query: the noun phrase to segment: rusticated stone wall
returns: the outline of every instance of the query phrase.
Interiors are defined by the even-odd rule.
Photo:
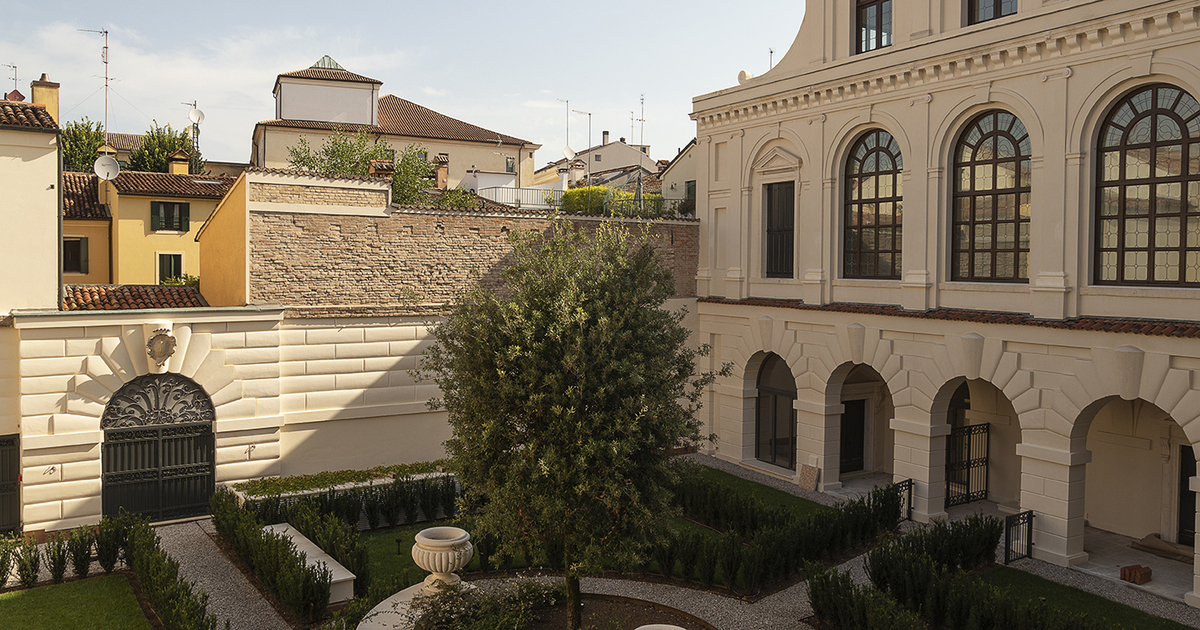
[[[547,230],[551,224],[545,217],[520,217],[440,212],[399,212],[386,217],[251,212],[251,302],[297,306],[359,305],[380,306],[402,304],[405,296],[415,294],[420,304],[445,303],[474,281],[492,289],[501,285],[501,274],[511,250],[507,235],[514,230]],[[650,222],[649,227],[654,245],[674,272],[676,297],[694,296],[699,223],[688,221]],[[594,229],[598,220],[577,219],[575,223],[587,230]],[[640,229],[640,223],[629,222],[630,229]]]
[[[337,187],[297,185],[266,183],[250,183],[249,200],[255,202],[350,206],[361,207],[381,207],[387,203],[387,192],[382,190],[357,190]]]

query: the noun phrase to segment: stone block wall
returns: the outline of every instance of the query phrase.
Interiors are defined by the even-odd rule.
[[[397,212],[387,217],[251,212],[251,302],[292,306],[362,305],[401,305],[405,293],[414,292],[422,304],[445,303],[474,281],[492,289],[499,286],[510,247],[507,237],[512,230],[547,230],[550,224],[546,218],[435,212]],[[699,225],[689,220],[647,223],[656,248],[674,272],[676,296],[694,296]],[[576,219],[575,223],[587,230],[599,225],[596,220]],[[641,222],[628,222],[630,229],[640,229]]]
[[[340,187],[262,183],[250,183],[249,192],[249,201],[253,202],[368,207],[378,207],[385,206],[388,200],[386,191],[378,190],[362,190]]]

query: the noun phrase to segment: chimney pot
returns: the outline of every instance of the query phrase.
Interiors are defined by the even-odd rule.
[[[602,144],[606,146],[609,142],[609,131],[603,131],[602,134]]]

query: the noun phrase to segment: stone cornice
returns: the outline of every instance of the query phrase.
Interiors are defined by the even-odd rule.
[[[956,80],[975,79],[998,71],[1052,61],[1061,62],[1054,68],[1047,68],[1040,77],[1042,81],[1071,77],[1071,68],[1063,68],[1064,60],[1082,54],[1153,39],[1159,44],[1164,37],[1197,30],[1200,25],[1200,4],[1190,3],[1145,8],[1022,37],[905,64],[901,64],[784,91],[768,97],[745,100],[733,105],[706,109],[690,114],[697,123],[698,132],[785,115],[913,88],[928,90],[935,84]]]

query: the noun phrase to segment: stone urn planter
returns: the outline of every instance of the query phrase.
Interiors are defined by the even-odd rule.
[[[432,573],[424,581],[426,591],[431,593],[440,590],[437,581],[449,586],[459,584],[461,580],[454,572],[466,566],[473,557],[473,547],[470,542],[470,534],[461,528],[444,526],[424,529],[415,536],[415,543],[412,549],[412,558],[417,566]]]

